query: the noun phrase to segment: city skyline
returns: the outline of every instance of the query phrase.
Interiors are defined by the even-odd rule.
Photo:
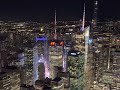
[[[119,1],[117,0],[112,1],[108,0],[61,0],[14,0],[2,0],[0,3],[0,65],[0,90],[120,90],[120,28],[120,22]]]
[[[1,1],[0,5],[0,9],[1,13],[0,16],[0,20],[21,20],[25,21],[29,20],[34,21],[41,21],[39,22],[46,21],[54,21],[54,11],[56,8],[57,14],[57,20],[61,21],[64,20],[78,20],[82,19],[83,9],[84,2],[86,5],[86,20],[91,20],[93,17],[94,0],[78,0],[72,1],[64,0],[54,1],[56,0],[51,1],[47,0],[42,1],[40,0],[34,0],[36,1],[30,0],[12,0],[13,1],[3,0],[5,1]],[[103,1],[104,0],[98,0],[99,4],[98,5],[98,20],[104,21],[102,20],[107,19],[111,19],[118,20],[120,19],[119,16],[120,14],[118,10],[120,8],[119,3],[120,2],[119,0],[111,1],[107,0]]]

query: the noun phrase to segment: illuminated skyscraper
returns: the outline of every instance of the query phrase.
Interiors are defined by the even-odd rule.
[[[51,78],[55,78],[54,73],[54,66],[58,66],[63,67],[63,41],[51,41],[50,43],[49,50],[49,54],[50,68],[50,72],[51,74],[50,73]]]
[[[45,80],[45,67],[44,63],[40,62],[38,65],[38,79],[41,80]]]
[[[35,77],[36,75],[38,80],[38,68],[39,64],[38,66],[39,63],[44,63],[45,69],[45,77],[49,77],[49,68],[50,70],[49,65],[50,65],[49,62],[49,58],[48,53],[49,53],[48,49],[48,45],[47,41],[48,43],[47,37],[43,37],[45,36],[41,37],[37,37],[36,40],[36,45],[34,49],[34,65]]]
[[[38,45],[34,46],[33,51],[33,65],[34,77],[34,83],[37,79],[38,81],[38,50],[39,50],[37,46]]]
[[[0,73],[0,90],[20,90],[20,75],[19,70],[15,67],[9,66],[11,67],[7,67],[7,69],[3,69],[3,72]]]
[[[93,70],[92,70],[94,66],[93,65],[94,61],[93,60],[93,54],[91,50],[92,50],[92,44],[89,43],[90,37],[90,26],[89,26],[85,28],[85,56],[84,69],[84,75],[85,83],[86,87],[85,85],[85,90],[89,90],[92,86],[93,80]]]
[[[29,85],[33,85],[34,81],[33,72],[33,48],[29,47],[26,47],[24,52],[25,58],[25,60],[23,69],[23,73],[24,75],[23,74],[24,80],[23,84]]]
[[[68,69],[67,69],[70,74],[70,90],[79,90],[77,89],[83,90],[84,86],[84,80],[83,82],[84,77],[83,79],[84,67],[84,55],[81,54],[83,53],[79,53],[81,52],[74,50],[72,50],[68,52],[68,60],[67,58],[68,65]]]
[[[112,70],[113,74],[112,72],[113,76],[113,82],[111,83],[112,87],[111,85],[112,89],[114,87],[115,88],[116,86],[116,89],[120,89],[120,64],[119,66],[120,60],[120,50],[115,50],[117,51],[113,51],[112,54],[112,58],[113,62],[111,64]]]

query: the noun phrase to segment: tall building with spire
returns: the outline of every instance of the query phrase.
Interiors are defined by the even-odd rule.
[[[52,79],[56,77],[55,71],[56,73],[55,68],[56,66],[60,67],[64,67],[63,64],[64,66],[63,62],[64,64],[63,60],[64,62],[63,51],[63,44],[64,44],[63,40],[58,40],[58,38],[56,28],[57,22],[56,13],[56,9],[55,12],[55,16],[54,21],[55,19],[54,24],[54,37],[49,40],[50,41],[49,44],[49,51],[48,49],[49,53],[49,56],[48,54],[49,58],[50,72],[50,78],[52,78]]]
[[[82,31],[84,31],[85,21],[85,3],[84,5],[84,9],[83,16],[82,27]]]
[[[98,5],[98,1],[96,0],[94,0],[94,10],[93,14],[92,25],[93,31],[97,31],[95,30],[97,26],[97,17]]]
[[[84,70],[85,76],[84,74],[85,84],[85,90],[93,90],[94,80],[95,82],[94,78],[96,78],[94,76],[95,72],[94,68],[95,68],[96,63],[93,62],[95,62],[94,59],[93,51],[91,50],[93,50],[94,36],[94,32],[98,31],[97,30],[97,15],[98,5],[98,1],[96,0],[94,0],[94,6],[93,17],[91,25],[91,29],[89,26],[84,29],[85,33],[85,59],[84,66]],[[91,42],[89,41],[92,40]]]

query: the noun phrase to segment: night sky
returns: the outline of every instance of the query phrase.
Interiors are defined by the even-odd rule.
[[[0,0],[0,20],[24,20],[41,21],[39,22],[48,21],[53,21],[54,19],[54,11],[56,7],[57,15],[57,20],[79,20],[83,17],[82,16],[84,1],[86,4],[86,18],[87,20],[91,20],[92,19],[93,7],[93,0],[59,0]],[[99,0],[98,11],[98,19],[102,21],[102,20],[107,19],[119,19],[120,21],[120,0]]]

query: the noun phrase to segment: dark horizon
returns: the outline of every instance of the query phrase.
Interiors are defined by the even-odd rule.
[[[57,15],[57,20],[60,21],[64,20],[64,21],[68,20],[66,21],[74,20],[78,20],[82,19],[83,9],[84,1],[86,4],[86,20],[91,20],[93,16],[94,2],[94,0],[71,0],[61,0],[57,1],[53,0],[52,1],[48,0],[14,0],[9,0],[11,1],[6,0],[2,0],[0,4],[0,9],[1,13],[0,14],[0,20],[10,20],[17,21],[15,20],[26,21],[32,21],[49,22],[54,21],[54,11],[56,7]],[[115,2],[108,0],[99,0],[98,9],[98,20],[102,21],[106,19],[120,20],[120,12],[117,10],[120,8],[119,3],[120,1],[116,0],[113,1]]]

